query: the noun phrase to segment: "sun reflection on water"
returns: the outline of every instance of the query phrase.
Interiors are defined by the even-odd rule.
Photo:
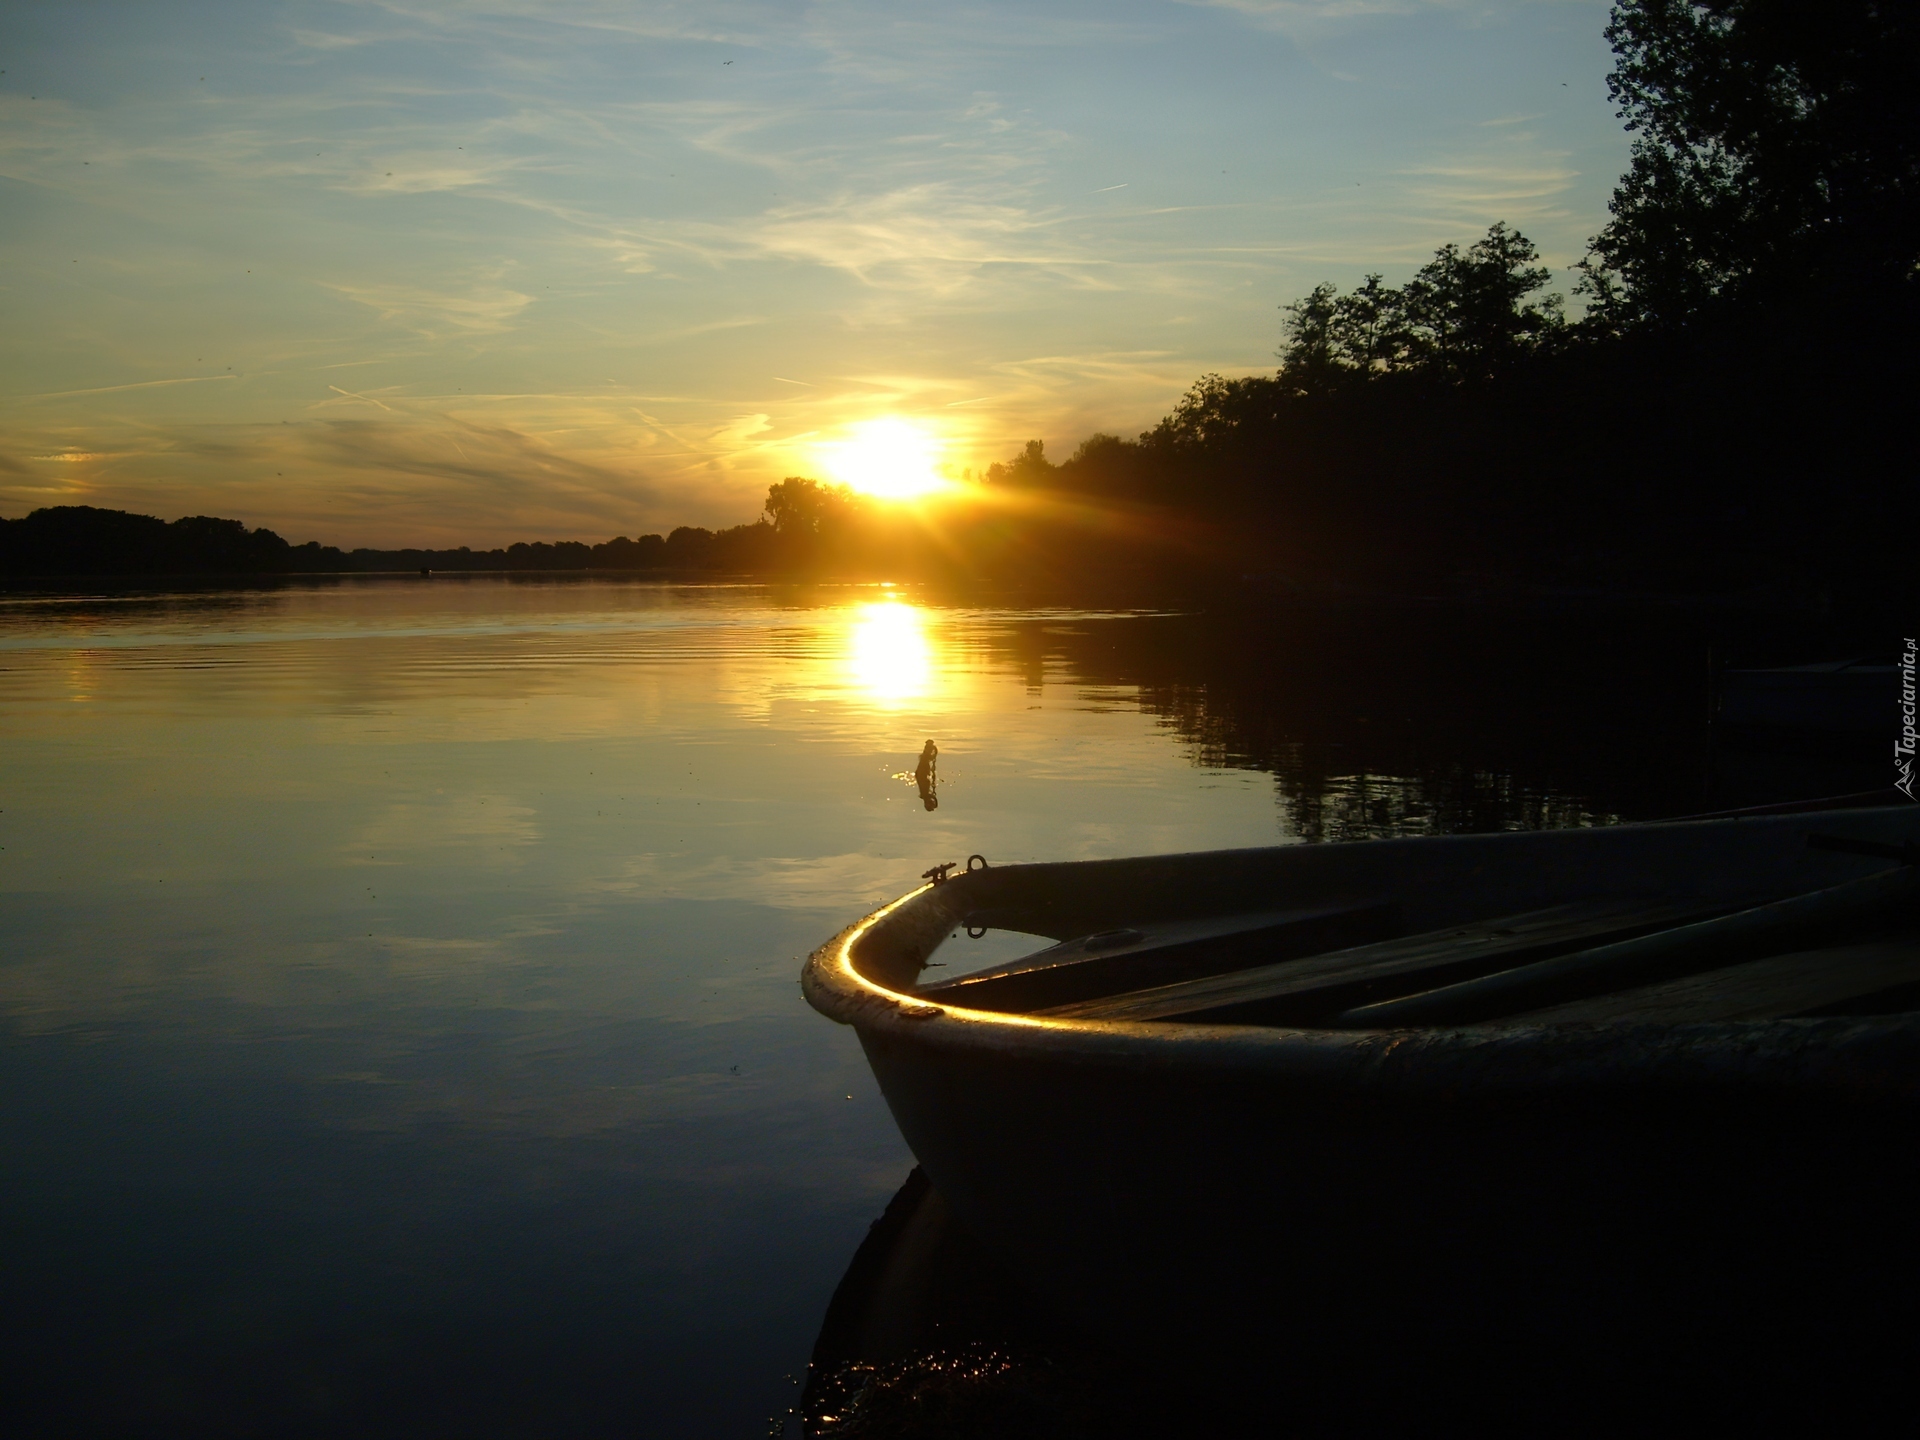
[[[873,703],[892,709],[925,697],[934,686],[933,650],[923,610],[896,598],[860,605],[855,612],[849,634],[847,661],[852,683]]]

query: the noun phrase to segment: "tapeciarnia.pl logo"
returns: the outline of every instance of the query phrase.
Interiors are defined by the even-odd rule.
[[[1908,637],[1905,641],[1906,648],[1899,665],[1901,681],[1900,706],[1902,720],[1900,736],[1895,745],[1895,753],[1897,776],[1895,786],[1911,800],[1916,799],[1914,770],[1916,747],[1916,638]]]

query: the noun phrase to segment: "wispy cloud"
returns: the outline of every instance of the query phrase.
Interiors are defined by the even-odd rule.
[[[320,50],[336,50],[352,48],[369,42],[363,37],[296,29],[292,33],[294,40],[301,45]]]
[[[1311,25],[1319,25],[1377,15],[1401,15],[1424,9],[1455,8],[1440,0],[1177,0],[1181,4],[1232,11],[1283,29]]]
[[[533,302],[533,297],[498,284],[480,282],[462,290],[439,290],[399,283],[333,281],[328,288],[376,311],[382,317],[431,340],[451,335],[496,333],[509,329],[523,310]]]
[[[845,195],[812,205],[784,208],[760,218],[734,240],[741,252],[844,270],[865,283],[938,296],[947,294],[988,266],[1044,267],[1063,270],[1102,265],[1098,256],[1076,253],[1049,229],[1049,217],[1008,201],[978,197],[966,187],[933,182],[875,195]]]
[[[1532,153],[1508,157],[1471,156],[1450,162],[1444,160],[1408,168],[1403,174],[1407,177],[1409,197],[1452,226],[1478,231],[1485,229],[1487,215],[1498,216],[1524,228],[1567,216],[1566,195],[1580,171],[1567,164],[1565,155]]]
[[[1242,373],[1271,365],[1279,304],[1316,281],[1408,266],[1505,218],[1564,253],[1601,223],[1617,128],[1601,102],[1576,125],[1572,90],[1534,86],[1569,13],[1602,23],[1605,0],[1132,0],[1091,8],[964,0],[940,8],[861,0],[795,7],[780,0],[358,0],[319,11],[269,0],[237,11],[182,13],[164,43],[50,22],[71,63],[27,95],[0,89],[0,172],[30,219],[4,240],[10,324],[0,341],[0,506],[79,496],[159,512],[228,513],[328,540],[493,539],[747,519],[769,481],[804,468],[818,438],[887,412],[938,424],[955,463],[984,463],[1030,435],[1068,446],[1089,429],[1143,429],[1204,369]],[[1596,95],[1602,59],[1590,41],[1578,54]]]
[[[550,498],[557,488],[575,502],[619,496],[624,501],[653,498],[650,485],[636,473],[620,471],[563,453],[539,438],[508,426],[480,424],[444,416],[440,424],[431,427],[371,421],[331,420],[300,437],[320,454],[352,470],[476,483],[492,489],[513,492],[537,491]]]
[[[1176,0],[1180,4],[1235,12],[1263,26],[1288,35],[1320,37],[1352,23],[1432,12],[1448,13],[1476,19],[1516,9],[1528,4],[1560,4],[1565,0]]]

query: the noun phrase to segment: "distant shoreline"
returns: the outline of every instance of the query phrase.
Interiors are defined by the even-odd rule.
[[[868,577],[859,575],[657,567],[434,569],[424,576],[416,569],[309,571],[95,573],[0,575],[0,595],[86,590],[140,591],[161,588],[285,588],[295,583],[357,580],[533,579],[568,582],[616,579],[638,582],[900,591],[917,597],[963,595],[976,603],[983,594],[1025,596],[1028,603],[1232,613],[1247,607],[1363,610],[1378,606],[1489,612],[1664,611],[1842,621],[1844,617],[1793,592],[1777,589],[1724,592],[1520,585],[1444,588],[1416,592],[1337,584],[1297,583],[1274,575],[1214,576],[1209,582],[1125,581],[1103,575],[1076,582],[1054,575],[1010,583],[1004,576]]]

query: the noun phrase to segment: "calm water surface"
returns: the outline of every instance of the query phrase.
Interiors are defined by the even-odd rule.
[[[1656,676],[1543,741],[1539,722],[1432,727],[1435,678],[1350,684],[1276,651],[1205,656],[1177,617],[939,605],[904,592],[474,578],[332,582],[267,591],[14,598],[0,603],[0,1168],[0,1239],[17,1333],[3,1377],[27,1433],[753,1435],[790,1406],[820,1314],[852,1249],[911,1165],[850,1034],[808,1011],[795,984],[804,951],[938,861],[1062,859],[1502,825],[1603,823],[1725,799],[1700,746],[1699,697]],[[938,808],[927,810],[909,772],[926,738],[939,743]]]

